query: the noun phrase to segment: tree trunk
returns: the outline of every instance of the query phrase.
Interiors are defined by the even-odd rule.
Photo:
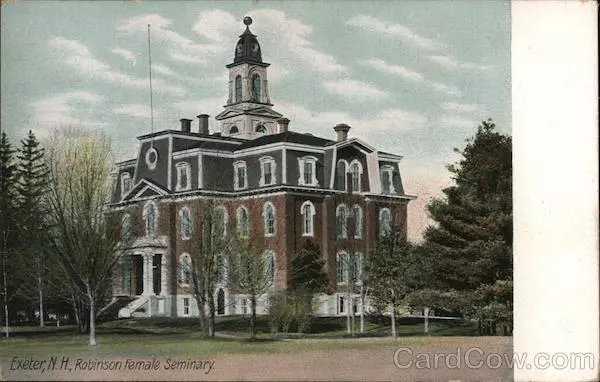
[[[363,290],[363,286],[361,283],[361,290],[360,294],[361,298],[360,315],[360,333],[364,335],[365,329],[365,317],[364,313],[365,309],[366,291]]]
[[[5,262],[5,256],[3,254],[3,277],[4,301],[4,305],[5,327],[5,337],[8,338],[9,336],[9,314],[8,307],[7,280]]]
[[[355,315],[356,317],[354,310],[354,299],[351,295],[349,307],[350,308],[349,310],[351,314],[351,326],[352,330],[351,332],[352,336],[354,336],[356,331],[355,328]]]
[[[95,319],[95,308],[94,299],[91,293],[91,291],[89,285],[86,285],[88,297],[90,305],[89,320],[89,330],[90,328],[89,337],[89,342],[90,346],[96,346],[97,342],[96,342]]]
[[[251,318],[250,322],[251,330],[251,338],[254,339],[255,337],[256,331],[255,327],[256,323],[256,297],[253,293],[251,296]]]
[[[429,313],[430,309],[429,307],[425,307],[424,310],[424,333],[427,334],[428,334],[429,330]]]
[[[391,323],[392,337],[396,338],[397,337],[396,326],[396,309],[395,302],[392,302],[391,307]]]
[[[40,327],[44,327],[44,316],[43,299],[42,278],[41,273],[38,278],[39,301],[40,321]]]
[[[208,293],[208,303],[209,311],[208,330],[208,334],[211,338],[215,336],[215,314],[216,310],[215,307],[214,294],[212,293]]]

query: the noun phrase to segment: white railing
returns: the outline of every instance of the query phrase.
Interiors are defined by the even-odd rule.
[[[136,299],[123,308],[120,309],[118,313],[118,318],[130,318],[134,312],[140,308],[145,304],[149,302],[149,297],[147,296],[141,296]]]

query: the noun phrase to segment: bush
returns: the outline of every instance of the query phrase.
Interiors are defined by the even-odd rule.
[[[279,332],[282,333],[296,332],[303,333],[310,326],[312,314],[312,309],[311,302],[307,296],[288,293],[282,291],[272,296],[269,312],[271,331],[275,333]]]

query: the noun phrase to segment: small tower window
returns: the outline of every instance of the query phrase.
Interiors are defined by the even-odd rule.
[[[252,101],[257,103],[260,102],[260,77],[258,74],[254,74],[252,78]]]
[[[237,125],[236,127],[235,125],[231,127],[230,130],[230,134],[235,134],[239,132],[239,128],[238,130]]]
[[[266,126],[265,128],[264,124],[259,124],[256,128],[256,132],[259,133],[266,133],[267,131]]]
[[[241,102],[242,100],[242,78],[239,74],[235,79],[235,102]]]

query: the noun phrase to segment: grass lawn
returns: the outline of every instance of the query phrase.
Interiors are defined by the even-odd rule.
[[[122,320],[103,323],[98,328],[98,346],[92,350],[87,344],[88,336],[75,333],[74,327],[14,327],[11,338],[0,340],[0,357],[47,355],[48,354],[82,356],[194,356],[240,353],[271,352],[282,353],[306,350],[341,348],[395,347],[400,342],[405,344],[438,341],[442,340],[439,336],[471,336],[476,334],[476,327],[472,322],[440,320],[430,320],[430,337],[424,337],[422,319],[404,318],[400,320],[397,327],[399,340],[381,338],[389,335],[389,323],[367,322],[365,337],[380,337],[371,341],[338,341],[346,336],[346,326],[345,317],[320,317],[315,319],[308,334],[271,334],[266,316],[257,318],[258,341],[248,342],[249,317],[235,316],[231,317],[219,317],[216,323],[216,329],[218,333],[238,338],[207,338],[199,332],[198,318],[159,318]],[[282,341],[286,338],[313,338],[322,340],[317,342]]]

